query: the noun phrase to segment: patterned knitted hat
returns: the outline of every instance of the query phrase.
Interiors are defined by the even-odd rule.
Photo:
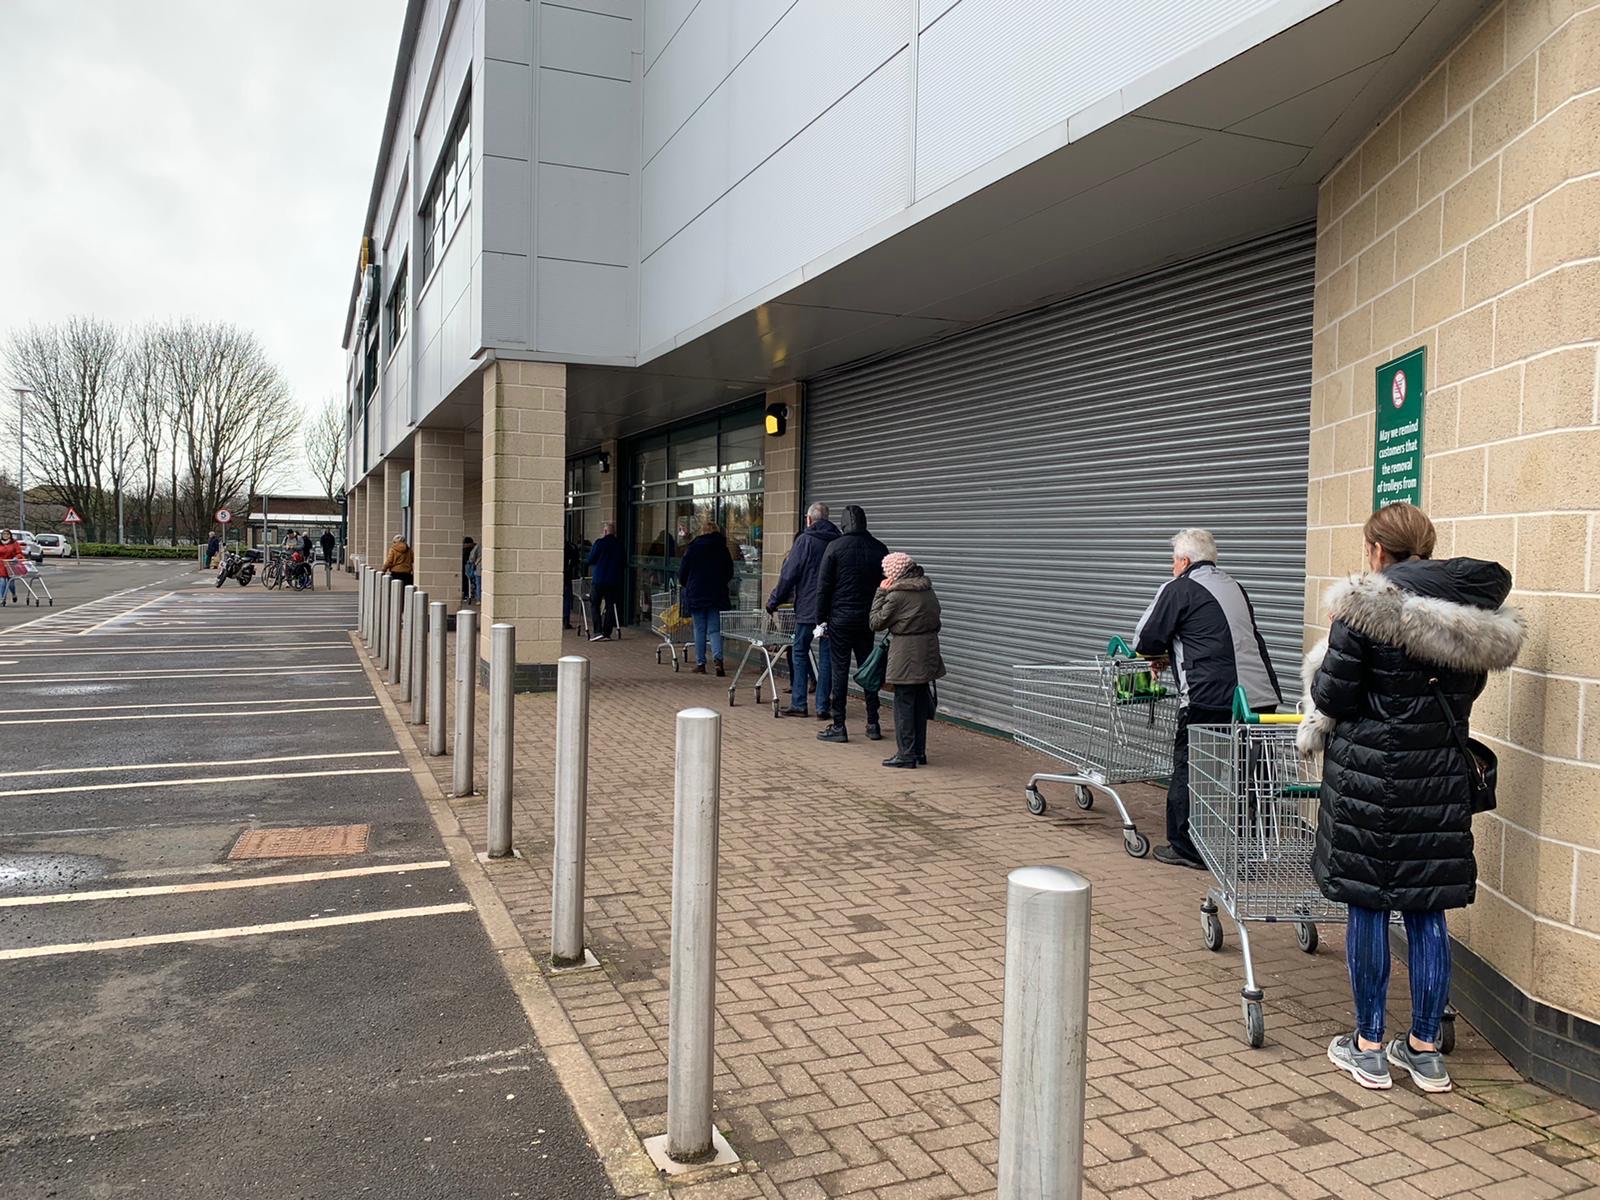
[[[883,560],[882,567],[885,578],[891,585],[904,575],[909,568],[916,564],[909,554],[899,552],[888,554]]]

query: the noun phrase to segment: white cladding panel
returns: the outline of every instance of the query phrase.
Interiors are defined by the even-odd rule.
[[[626,82],[632,79],[632,58],[628,22],[607,14],[583,11],[557,4],[541,4],[538,44],[539,64]]]
[[[741,183],[642,264],[641,347],[655,347],[904,207],[910,186],[911,71],[909,54],[904,50],[743,179]]]
[[[644,54],[646,71],[650,68],[695,8],[700,0],[644,0],[642,5],[644,25]]]
[[[1135,81],[1222,30],[1276,5],[1279,0],[1121,0],[1114,4],[1019,4],[1012,0],[961,0],[920,38],[917,92],[917,194],[920,198]]]
[[[801,0],[716,89],[643,171],[643,254],[648,255],[732,189],[911,41],[912,0]],[[654,106],[647,95],[646,112]],[[690,34],[692,21],[681,33]]]
[[[529,0],[486,0],[483,13],[484,31],[483,45],[485,57],[527,65],[532,62],[533,39]]]
[[[629,176],[557,165],[540,165],[538,180],[537,241],[553,257],[631,268],[636,259],[633,182]]]
[[[540,317],[540,349],[548,353],[595,356],[615,355],[619,335],[631,345],[635,338],[630,275],[628,268],[542,258],[537,267],[537,306]]]
[[[627,174],[636,168],[637,140],[633,122],[633,96],[630,83],[557,70],[541,69],[539,73],[539,158],[541,162],[581,166]]]

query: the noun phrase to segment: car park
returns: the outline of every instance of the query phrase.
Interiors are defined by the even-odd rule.
[[[31,556],[40,558],[45,557],[68,558],[73,556],[74,550],[71,541],[62,534],[42,533],[33,536],[34,546],[28,548]]]

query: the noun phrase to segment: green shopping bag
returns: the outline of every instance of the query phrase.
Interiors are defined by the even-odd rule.
[[[881,691],[885,682],[889,647],[891,639],[890,635],[886,634],[869,654],[859,667],[854,676],[855,681],[865,692],[870,693]]]

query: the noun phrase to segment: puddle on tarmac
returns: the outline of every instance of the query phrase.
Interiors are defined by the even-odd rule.
[[[79,696],[105,693],[115,690],[118,685],[108,684],[68,684],[52,687],[51,696]]]
[[[108,875],[110,867],[104,860],[87,856],[64,854],[0,854],[0,895],[50,894],[70,890],[87,881]]]

